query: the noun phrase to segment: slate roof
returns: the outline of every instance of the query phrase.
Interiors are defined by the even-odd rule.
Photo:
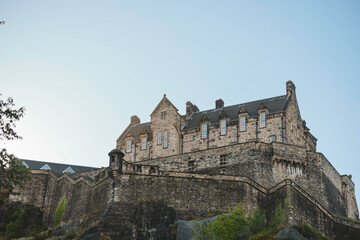
[[[97,168],[91,167],[65,164],[49,162],[39,161],[23,159],[18,159],[21,161],[26,164],[26,166],[30,168],[32,170],[38,170],[40,169],[47,164],[57,175],[59,175],[63,174],[63,171],[69,167],[71,167],[71,168],[75,173],[93,170],[99,169]]]
[[[276,113],[283,112],[287,101],[286,95],[281,95],[283,96],[274,97],[245,103],[229,106],[224,107],[220,109],[213,109],[194,113],[186,120],[186,124],[182,130],[186,130],[190,129],[199,128],[200,126],[200,121],[203,115],[206,115],[211,125],[215,125],[219,124],[219,116],[223,110],[228,116],[231,121],[238,121],[238,114],[241,108],[244,107],[246,111],[249,115],[249,117],[258,117],[258,110],[259,106],[263,103],[268,110],[270,114]]]
[[[143,134],[145,129],[150,136],[151,134],[151,126],[150,122],[145,122],[147,123],[136,124],[130,127],[126,133],[123,136],[121,140],[121,141],[126,137],[128,133],[131,133],[132,135],[135,139],[139,139],[141,134]]]
[[[258,117],[258,110],[260,105],[265,105],[270,114],[278,113],[283,112],[287,101],[286,95],[275,97],[239,104],[225,107],[218,109],[212,109],[199,112],[194,112],[186,121],[185,125],[182,130],[186,130],[199,128],[201,119],[204,114],[209,121],[211,125],[219,125],[219,117],[223,110],[224,111],[223,116],[227,116],[231,121],[238,121],[238,114],[241,108],[244,107],[250,118],[253,117]],[[145,122],[147,123],[136,124],[130,127],[127,131],[122,137],[121,141],[125,138],[128,133],[131,133],[135,139],[139,139],[142,132],[144,132],[144,128],[151,135],[151,122]],[[185,119],[186,115],[181,116]]]

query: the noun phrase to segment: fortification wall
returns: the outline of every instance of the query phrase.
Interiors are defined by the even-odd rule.
[[[323,205],[315,199],[313,195],[291,180],[285,180],[269,189],[246,177],[226,175],[203,174],[174,172],[159,172],[143,171],[139,173],[125,173],[112,177],[105,171],[101,172],[103,178],[94,183],[83,177],[75,179],[66,174],[58,177],[51,172],[41,171],[48,175],[45,196],[45,201],[43,201],[44,220],[47,225],[51,225],[57,204],[63,196],[66,196],[67,204],[64,221],[72,220],[92,212],[111,202],[136,202],[162,200],[176,211],[179,219],[187,220],[205,218],[224,212],[241,202],[247,214],[251,214],[257,206],[264,210],[268,221],[274,216],[275,209],[281,202],[284,206],[285,198],[289,198],[290,206],[288,210],[288,222],[293,225],[304,221],[318,230],[335,239],[357,239],[360,235],[360,225],[337,218]],[[22,196],[32,196],[37,189],[31,188]],[[38,198],[26,198],[30,201],[41,202]],[[39,182],[40,178],[33,178],[33,183]],[[42,175],[41,182],[46,182]],[[40,171],[33,174],[40,175]],[[144,168],[151,168],[150,165]]]
[[[247,177],[253,180],[267,188],[271,188],[285,179],[291,179],[315,197],[316,200],[322,204],[328,209],[336,213],[357,219],[358,215],[357,206],[353,204],[354,201],[344,201],[341,175],[336,170],[322,154],[314,152],[310,152],[304,147],[274,142],[269,144],[257,142],[249,142],[205,150],[139,162],[142,164],[159,165],[161,170],[170,171],[221,174]],[[350,185],[347,191],[350,200],[355,198]]]
[[[171,175],[165,176],[158,175],[151,176],[132,174],[124,174],[115,180],[114,193],[114,201],[123,201],[127,202],[142,201],[165,200],[165,202],[176,210],[179,219],[185,219],[190,220],[196,218],[204,218],[228,211],[229,207],[233,207],[241,202],[248,213],[253,211],[259,203],[261,206],[265,200],[266,194],[266,189],[254,182],[246,178],[235,177],[233,176],[219,178],[214,176],[193,174],[167,173]]]

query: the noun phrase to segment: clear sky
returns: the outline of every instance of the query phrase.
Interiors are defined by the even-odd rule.
[[[130,122],[130,115],[138,114],[142,122],[150,121],[149,115],[165,93],[175,106],[184,114],[186,101],[190,100],[202,110],[214,108],[216,99],[221,98],[229,105],[285,94],[285,82],[291,79],[295,84],[302,117],[318,141],[318,151],[323,153],[341,174],[352,174],[357,188],[357,200],[360,196],[360,94],[360,1],[306,1],[210,1],[80,1],[36,1],[0,0],[0,21],[6,21],[6,25],[0,25],[0,93],[5,97],[13,97],[18,107],[26,106],[26,112],[17,129],[24,140],[2,143],[0,147],[4,147],[21,158],[101,167],[108,165],[108,152],[115,147],[115,141]]]

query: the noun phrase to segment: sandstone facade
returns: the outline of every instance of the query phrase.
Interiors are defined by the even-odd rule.
[[[222,99],[217,101],[215,110],[201,111],[194,105],[187,101],[186,115],[180,115],[177,108],[164,96],[153,112],[149,123],[140,123],[139,117],[133,116],[129,125],[116,141],[116,148],[109,153],[109,167],[81,173],[65,173],[59,176],[50,171],[42,170],[33,170],[33,179],[19,197],[13,195],[12,199],[35,204],[44,210],[44,222],[51,226],[57,204],[63,196],[67,196],[68,206],[65,215],[65,220],[75,219],[110,203],[117,202],[135,202],[164,200],[167,205],[174,208],[179,219],[189,219],[207,217],[223,212],[241,202],[249,215],[258,205],[267,212],[267,216],[272,216],[277,204],[290,195],[291,210],[288,214],[288,220],[291,224],[303,221],[329,236],[339,240],[345,230],[357,237],[360,233],[360,225],[340,219],[337,215],[358,219],[359,215],[355,195],[355,188],[350,175],[340,175],[323,154],[316,152],[316,139],[310,132],[300,114],[294,85],[290,80],[286,85],[286,95],[232,106],[224,107]]]

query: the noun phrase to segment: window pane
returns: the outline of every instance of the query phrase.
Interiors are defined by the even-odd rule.
[[[246,129],[246,117],[241,117],[240,120],[240,131],[245,131]]]
[[[226,126],[226,120],[221,120],[220,124],[221,126],[221,135],[227,134],[226,133],[226,129],[227,131]]]
[[[146,149],[146,146],[147,138],[142,138],[142,147],[140,148],[145,149]]]
[[[127,144],[126,152],[131,152],[131,140],[129,140],[128,139]]]
[[[266,127],[266,120],[265,113],[260,113],[260,126],[261,128]]]
[[[168,131],[165,131],[164,142],[164,148],[167,148],[168,146]]]
[[[202,138],[207,138],[207,124],[203,124],[202,127]]]
[[[159,145],[162,144],[162,134],[160,131],[158,134],[158,143]]]

